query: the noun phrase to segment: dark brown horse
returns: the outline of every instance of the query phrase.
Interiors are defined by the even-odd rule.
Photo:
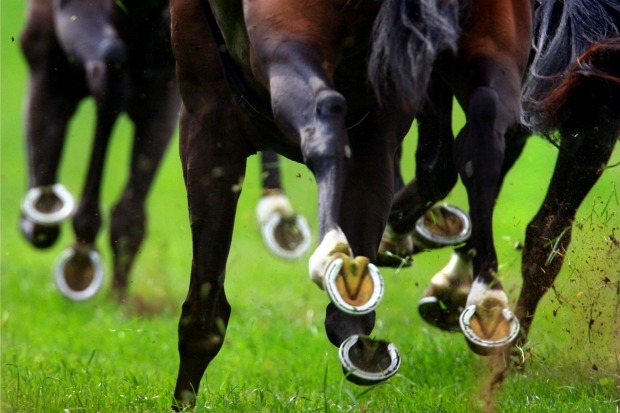
[[[21,227],[26,238],[37,248],[48,248],[57,240],[61,222],[72,216],[77,243],[62,253],[54,272],[56,283],[62,293],[71,299],[80,300],[92,297],[101,285],[104,273],[102,259],[95,247],[95,240],[103,221],[99,205],[99,195],[108,143],[114,123],[121,113],[126,112],[135,125],[134,146],[130,164],[129,180],[111,216],[111,244],[114,254],[113,290],[121,297],[125,295],[132,263],[146,233],[145,201],[162,156],[173,133],[180,105],[169,36],[169,8],[167,0],[148,3],[130,1],[121,3],[99,0],[86,3],[75,1],[34,0],[29,3],[27,24],[22,37],[22,48],[29,64],[30,76],[26,114],[27,146],[29,153],[29,190],[24,200]],[[297,258],[308,249],[311,237],[304,219],[295,213],[281,186],[277,153],[263,153],[262,166],[263,196],[257,206],[257,214],[265,243],[274,254],[289,259]],[[95,99],[97,110],[97,121],[89,171],[79,207],[75,210],[73,195],[56,178],[67,126],[79,102],[90,96]]]
[[[425,108],[431,122],[443,122],[444,106],[455,95],[467,112],[468,122],[455,143],[456,164],[444,174],[452,181],[460,171],[469,191],[474,228],[468,246],[459,257],[462,266],[472,267],[476,276],[469,298],[466,322],[472,347],[494,348],[509,345],[519,325],[508,309],[507,298],[495,276],[497,266],[490,229],[493,205],[505,163],[511,162],[507,142],[518,127],[520,86],[530,47],[532,13],[530,0],[416,1],[387,0],[383,2],[342,0],[309,2],[217,0],[175,0],[171,1],[172,39],[182,100],[180,139],[181,158],[188,196],[193,245],[193,259],[190,285],[179,325],[180,366],[174,396],[178,406],[193,404],[205,370],[222,346],[231,309],[224,290],[225,272],[239,190],[248,155],[271,148],[291,159],[305,163],[315,175],[318,187],[319,244],[309,262],[310,277],[327,292],[331,301],[327,307],[325,325],[328,338],[337,347],[347,378],[357,383],[376,383],[395,374],[401,359],[393,344],[368,337],[375,324],[375,309],[382,295],[383,280],[373,264],[389,214],[393,195],[393,168],[396,152],[428,90],[430,101],[439,102],[439,109]],[[375,94],[367,81],[369,51],[371,79]],[[428,139],[428,153],[439,144]],[[449,181],[436,190],[441,192],[452,186]],[[426,202],[424,211],[434,203]]]
[[[524,108],[524,123],[533,130],[556,140],[559,151],[555,167],[543,204],[527,227],[522,263],[523,284],[515,311],[521,322],[522,330],[521,343],[526,339],[539,301],[553,284],[563,264],[571,239],[572,226],[577,212],[584,199],[603,173],[620,135],[620,3],[612,0],[567,0],[560,2],[546,0],[540,2],[536,15],[535,58],[524,86],[523,100]]]

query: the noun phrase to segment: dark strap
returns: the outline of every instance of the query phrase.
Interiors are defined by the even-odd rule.
[[[208,0],[201,0],[201,5],[213,38],[216,44],[218,61],[223,72],[225,79],[234,98],[247,113],[253,117],[268,123],[277,128],[271,108],[258,98],[247,86],[237,66],[230,55],[222,34],[216,21],[210,6]]]

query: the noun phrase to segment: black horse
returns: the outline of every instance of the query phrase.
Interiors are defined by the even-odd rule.
[[[126,112],[135,125],[133,152],[129,167],[129,179],[119,200],[112,210],[110,243],[114,254],[113,291],[121,298],[125,296],[131,267],[146,233],[145,202],[162,157],[174,132],[180,107],[170,40],[169,4],[167,0],[146,3],[134,1],[119,2],[102,0],[88,2],[70,1],[34,0],[29,3],[27,22],[21,40],[30,71],[26,118],[29,177],[29,189],[23,201],[21,228],[26,238],[37,248],[49,248],[57,239],[62,221],[72,217],[76,243],[61,254],[54,271],[56,284],[64,295],[75,300],[89,299],[101,288],[104,274],[103,261],[95,247],[96,237],[103,223],[99,201],[108,144],[114,124],[121,113]],[[281,186],[279,159],[273,151],[261,154],[263,195],[257,206],[257,216],[266,246],[277,256],[289,259],[298,258],[308,249],[311,237],[306,221],[295,213]],[[80,203],[76,210],[72,194],[57,181],[56,175],[63,149],[66,128],[80,101],[91,96],[96,100],[97,120],[89,170]],[[114,162],[109,167],[118,168],[120,163]]]
[[[129,272],[146,233],[145,201],[161,160],[176,127],[180,103],[169,36],[169,8],[167,0],[160,0],[152,2],[101,0],[85,2],[74,0],[31,0],[28,5],[27,22],[21,37],[22,48],[29,67],[29,87],[26,108],[26,127],[29,173],[28,190],[22,205],[21,229],[24,235],[36,248],[47,248],[57,240],[62,220],[71,217],[77,242],[61,255],[55,270],[55,282],[63,294],[76,301],[90,298],[98,291],[103,279],[103,263],[95,245],[95,239],[103,223],[99,200],[106,153],[113,126],[121,113],[126,113],[134,125],[133,147],[127,182],[119,200],[112,209],[110,220],[110,242],[114,255],[113,289],[121,299],[126,293]],[[96,125],[88,172],[79,204],[75,207],[71,194],[56,179],[68,123],[82,99],[93,96],[96,106]],[[114,162],[110,167],[119,168],[119,162]]]

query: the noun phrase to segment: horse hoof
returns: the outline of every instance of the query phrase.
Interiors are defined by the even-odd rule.
[[[333,303],[343,312],[353,315],[360,315],[372,312],[378,305],[383,295],[384,287],[383,280],[376,266],[370,263],[367,257],[359,257],[353,258],[343,253],[334,253],[335,257],[328,264],[325,271],[324,288]]]
[[[104,276],[104,270],[102,260],[100,254],[95,250],[89,247],[70,247],[61,253],[55,266],[54,271],[54,277],[56,285],[60,292],[69,299],[76,301],[82,301],[92,298],[98,291],[101,288]]]
[[[421,316],[428,323],[443,330],[453,332],[460,330],[459,318],[467,303],[467,299],[471,289],[473,268],[471,260],[469,256],[454,252],[447,265],[438,272],[431,280],[430,284],[425,291],[423,297],[418,304],[418,309]]]
[[[394,345],[384,340],[374,340],[367,336],[353,335],[344,341],[341,345],[339,351],[339,357],[347,380],[359,385],[370,385],[378,383],[388,379],[394,375],[399,369],[401,362],[400,354]]]
[[[461,244],[469,238],[471,234],[471,221],[467,213],[457,207],[447,204],[437,205],[428,210],[416,223],[413,233],[414,243],[417,247],[421,247],[427,249],[434,249]]]
[[[294,215],[291,217],[284,217],[280,212],[274,212],[261,226],[261,231],[262,237],[267,248],[275,255],[281,258],[291,260],[298,259],[308,250],[311,245],[311,234],[309,226],[305,218],[299,215]]]
[[[432,325],[442,330],[450,332],[456,332],[460,331],[459,318],[463,310],[463,306],[450,302],[443,301],[433,295],[423,297],[418,303],[418,307],[419,313],[423,320]]]
[[[520,329],[520,325],[517,319],[509,309],[501,306],[492,304],[484,307],[479,307],[475,305],[470,305],[464,310],[459,319],[461,329],[470,348],[478,355],[486,356],[500,352],[511,346],[519,334]]]
[[[23,216],[20,218],[20,229],[25,239],[36,248],[41,249],[45,249],[54,245],[58,238],[60,233],[60,227],[57,225],[45,226],[37,224]]]
[[[408,267],[412,264],[411,256],[414,250],[413,239],[409,233],[405,234],[396,234],[388,223],[381,240],[377,256],[377,265],[383,267],[391,267],[393,268]]]
[[[43,226],[54,226],[59,224],[66,219],[71,216],[75,208],[75,202],[73,197],[69,191],[62,185],[58,183],[50,186],[34,187],[27,191],[21,206],[25,218],[36,224]]]

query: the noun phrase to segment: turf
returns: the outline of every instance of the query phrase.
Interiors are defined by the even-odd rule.
[[[228,263],[226,289],[233,311],[224,347],[207,371],[198,399],[197,412],[460,412],[483,411],[514,412],[618,412],[620,395],[620,249],[616,240],[620,235],[620,207],[616,188],[620,179],[620,167],[610,168],[583,204],[563,272],[539,309],[525,353],[525,369],[497,378],[495,361],[471,354],[461,335],[440,332],[423,323],[414,306],[432,275],[446,263],[450,250],[419,254],[410,268],[382,270],[386,283],[386,296],[380,307],[375,335],[395,343],[404,358],[400,372],[388,382],[374,387],[357,387],[344,380],[334,347],[329,344],[322,327],[327,297],[307,278],[307,258],[287,263],[272,257],[263,247],[254,218],[254,207],[259,195],[257,158],[250,160],[237,216],[233,245]],[[77,304],[62,298],[53,285],[51,269],[57,255],[73,241],[70,225],[65,223],[59,243],[46,252],[32,249],[18,232],[19,207],[26,185],[23,109],[27,72],[17,41],[24,22],[25,5],[22,1],[2,2],[1,43],[1,305],[1,412],[164,412],[169,408],[177,367],[176,334],[180,305],[187,290],[192,247],[176,137],[168,152],[149,200],[149,233],[134,269],[128,302],[119,306],[108,296],[110,281],[94,300]],[[520,286],[520,252],[513,247],[524,238],[525,226],[539,207],[552,170],[557,150],[540,138],[531,138],[520,161],[509,174],[497,206],[494,229],[501,264],[500,277],[513,301]],[[92,137],[93,102],[84,103],[71,127],[58,177],[73,193],[80,194]],[[102,196],[104,221],[126,178],[131,125],[123,118],[114,133]],[[283,174],[287,191],[296,209],[316,228],[316,191],[313,177],[303,165],[285,162]],[[413,174],[414,132],[405,145],[405,171],[408,178]],[[465,192],[460,184],[446,200],[466,208]],[[97,242],[109,269],[111,256],[105,229]],[[620,152],[616,150],[611,163],[620,161]],[[456,115],[455,125],[462,125],[462,116]]]

